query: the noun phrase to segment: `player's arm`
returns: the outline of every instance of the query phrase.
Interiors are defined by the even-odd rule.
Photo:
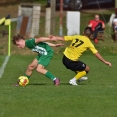
[[[40,42],[52,41],[63,40],[64,40],[64,37],[56,36],[51,36],[49,37],[44,37],[36,38],[35,41],[36,44]]]
[[[96,54],[95,52],[95,56],[101,61],[107,65],[111,66],[111,63],[105,60],[99,53],[98,51]]]
[[[64,37],[60,36],[55,36],[51,35],[50,38],[50,40],[57,41],[57,40],[64,41]]]
[[[35,41],[36,44],[40,42],[50,41],[49,40],[51,39],[48,37],[39,37],[41,38],[36,38]]]
[[[89,48],[98,59],[107,65],[111,66],[111,63],[106,61],[99,53],[95,48],[93,44],[90,42],[89,41],[89,46],[90,44]]]
[[[55,44],[48,42],[44,42],[47,44],[52,47],[64,46],[63,45],[65,44]]]

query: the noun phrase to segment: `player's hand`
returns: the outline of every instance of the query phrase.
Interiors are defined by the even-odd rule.
[[[56,36],[51,35],[49,36],[50,40],[54,41],[58,41],[57,40]]]
[[[53,35],[49,35],[49,38],[52,38]]]
[[[109,65],[111,68],[112,64],[109,62],[105,62],[105,64]]]

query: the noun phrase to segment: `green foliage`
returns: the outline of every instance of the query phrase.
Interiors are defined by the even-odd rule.
[[[94,18],[95,13],[96,14],[99,14],[102,20],[104,20],[106,24],[105,35],[105,40],[103,43],[100,39],[99,44],[96,44],[94,43],[95,46],[99,51],[100,52],[105,55],[116,55],[117,51],[117,43],[113,41],[112,37],[113,31],[112,33],[112,28],[107,25],[110,17],[113,12],[114,12],[114,8],[111,9],[109,9],[103,10],[105,9],[95,10],[82,10],[80,11],[81,15],[80,24],[80,34],[84,34],[83,33],[84,28],[87,26],[89,20]],[[40,24],[39,35],[37,36],[45,36],[45,16],[46,0],[38,0],[35,2],[34,0],[33,3],[37,3],[41,4],[41,11]],[[17,5],[13,7],[7,6],[6,8],[2,9],[4,11],[1,13],[1,17],[8,14],[8,10],[9,12],[10,10],[11,14],[11,17],[17,17],[17,12],[16,12],[19,4],[17,2]],[[4,45],[7,45],[7,41],[8,37],[7,35],[2,37],[0,33],[0,41],[1,39],[0,48],[0,54],[6,55],[7,53],[7,46]],[[60,25],[60,14],[58,10],[56,11],[55,28],[55,35],[59,35]],[[24,51],[17,48],[11,43],[11,54],[24,54]],[[63,15],[63,36],[66,35],[67,35],[66,20],[66,10],[64,10]],[[17,22],[12,22],[11,26],[12,30],[12,34],[11,39],[16,33]],[[62,53],[67,44],[65,42],[65,46],[61,48],[54,48],[55,52],[58,53]],[[8,27],[6,26],[0,26],[0,30],[8,30]],[[12,16],[14,14],[11,11],[13,11],[15,10],[15,16]],[[30,52],[25,52],[25,54],[30,54]],[[88,54],[89,54],[89,52],[85,53]],[[91,40],[92,42],[94,41],[92,40]]]

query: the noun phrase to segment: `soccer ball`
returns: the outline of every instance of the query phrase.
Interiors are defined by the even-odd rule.
[[[27,86],[25,85],[29,84],[29,79],[25,76],[20,76],[18,79],[18,84],[21,86]]]

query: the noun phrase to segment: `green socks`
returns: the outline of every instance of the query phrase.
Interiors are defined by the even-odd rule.
[[[23,75],[25,76],[29,79],[31,77],[25,74]]]
[[[54,78],[56,78],[54,75],[47,71],[45,75],[47,77],[52,80],[54,80]]]
[[[56,77],[54,75],[47,71],[45,75],[47,77],[52,80],[54,80]],[[23,75],[25,76],[29,79],[31,77],[25,74]]]

